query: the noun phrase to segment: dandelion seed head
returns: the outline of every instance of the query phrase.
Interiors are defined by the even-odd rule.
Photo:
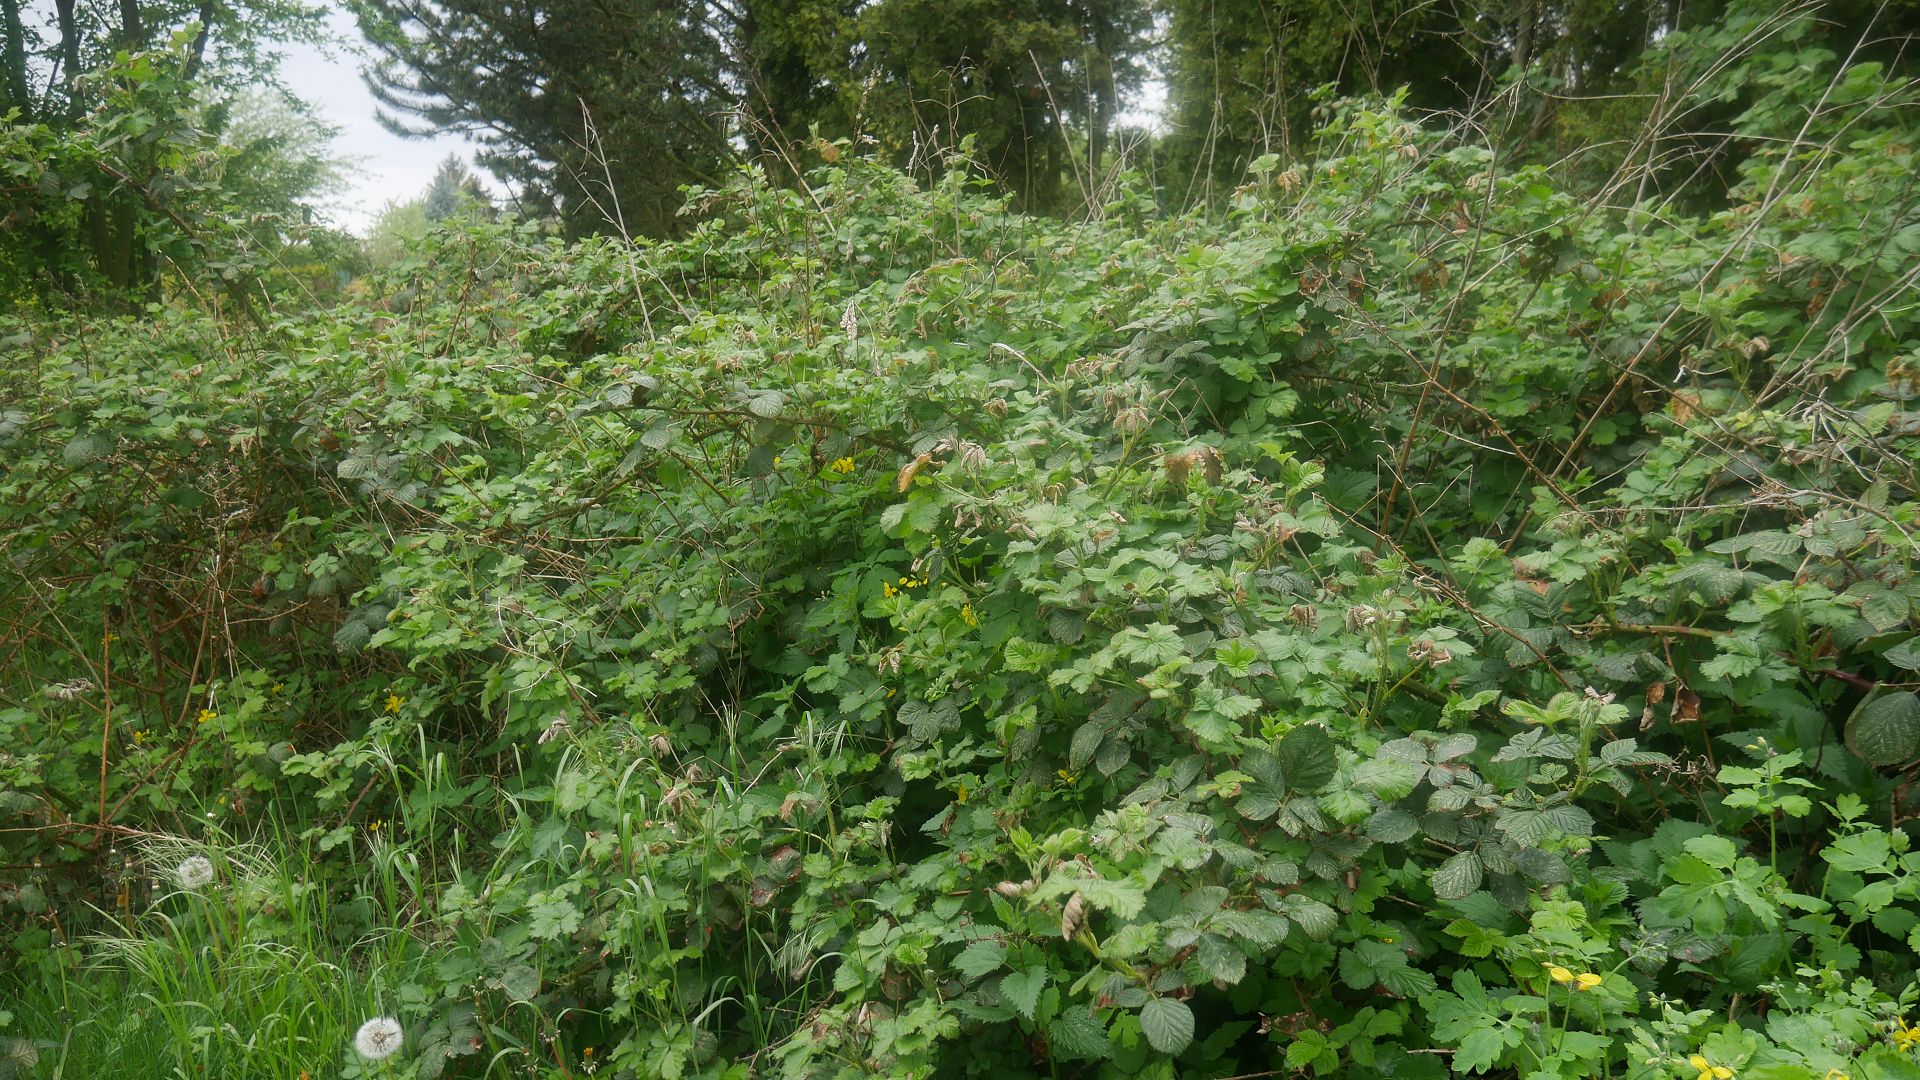
[[[205,856],[195,855],[182,860],[175,869],[174,878],[180,887],[190,890],[198,890],[212,883],[215,876],[214,868],[210,860]]]
[[[402,1028],[395,1019],[388,1017],[374,1017],[361,1025],[354,1036],[354,1046],[357,1053],[366,1060],[382,1060],[396,1053],[400,1048],[403,1038]]]

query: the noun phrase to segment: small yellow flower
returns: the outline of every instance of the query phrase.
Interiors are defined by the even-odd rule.
[[[1698,1070],[1698,1080],[1730,1080],[1734,1074],[1732,1069],[1725,1066],[1712,1064],[1702,1054],[1694,1054],[1689,1056],[1687,1060],[1690,1067]]]
[[[1822,1080],[1851,1080],[1851,1076],[1837,1068],[1830,1068],[1823,1077]]]
[[[883,583],[883,596],[886,598],[891,598],[899,594],[899,590],[891,583]]]
[[[206,723],[217,718],[219,714],[213,710],[204,708],[198,712],[198,722],[202,724]]]
[[[146,732],[142,730],[140,731],[135,731],[133,735],[133,740],[136,745],[144,744]]]
[[[852,458],[843,456],[831,462],[828,468],[833,471],[844,475],[854,472],[855,465]]]
[[[956,801],[962,804],[967,803],[969,795],[968,787],[963,783],[957,785],[956,792]]]
[[[386,697],[385,704],[385,709],[386,713],[391,714],[398,713],[406,700],[402,697],[391,693]]]
[[[1601,984],[1603,977],[1597,973],[1585,972],[1575,976],[1575,990],[1583,992],[1588,991]]]
[[[1903,1017],[1895,1020],[1895,1028],[1891,1034],[1892,1041],[1898,1050],[1904,1053],[1912,1050],[1915,1046],[1920,1045],[1920,1028],[1911,1027]]]
[[[369,831],[377,832],[383,827],[383,821],[377,819],[369,823]]]
[[[1074,783],[1077,779],[1077,774],[1064,769],[1061,769],[1056,771],[1058,776],[1064,783]]]
[[[1574,973],[1567,968],[1557,965],[1549,965],[1546,970],[1551,979],[1555,982],[1564,984],[1573,982],[1575,978]]]
[[[978,628],[980,621],[971,604],[963,604],[959,615],[964,623],[971,628]]]

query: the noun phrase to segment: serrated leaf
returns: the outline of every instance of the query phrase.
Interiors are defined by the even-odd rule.
[[[531,1001],[539,992],[541,981],[538,971],[530,965],[520,964],[509,968],[490,981],[510,999],[517,1002]]]
[[[1367,823],[1366,831],[1369,838],[1381,843],[1398,844],[1410,839],[1417,831],[1418,821],[1414,815],[1396,806],[1385,806],[1373,814]]]
[[[1191,1043],[1194,1035],[1194,1019],[1190,1008],[1183,1002],[1170,998],[1158,997],[1149,1001],[1142,1009],[1140,1015],[1140,1028],[1150,1045],[1158,1052],[1169,1055],[1177,1055]]]
[[[1070,743],[1068,758],[1068,768],[1075,772],[1082,770],[1095,754],[1105,737],[1105,729],[1097,720],[1088,720],[1075,731]]]
[[[1920,670],[1920,638],[1911,638],[1888,649],[1883,655],[1887,661],[1903,669],[1911,671]]]
[[[1308,938],[1317,941],[1325,940],[1338,927],[1339,914],[1329,905],[1298,893],[1288,895],[1282,902],[1282,909],[1293,924],[1298,925]]]
[[[779,417],[786,403],[786,396],[778,390],[767,389],[752,391],[746,395],[745,405],[748,412],[765,419],[771,419]]]
[[[1048,1043],[1057,1057],[1067,1060],[1105,1060],[1113,1055],[1113,1045],[1104,1027],[1090,1009],[1076,1006],[1068,1008],[1047,1027]]]
[[[1227,909],[1219,912],[1209,921],[1213,927],[1262,949],[1270,949],[1282,944],[1288,935],[1290,924],[1287,918],[1276,913],[1259,909]]]
[[[1883,587],[1875,587],[1861,604],[1860,613],[1877,631],[1886,632],[1902,626],[1907,622],[1912,607],[1906,595]]]
[[[999,968],[1004,962],[1007,948],[999,941],[983,939],[971,943],[954,958],[952,966],[970,978],[977,978]]]
[[[1216,935],[1209,934],[1201,937],[1194,955],[1195,961],[1210,979],[1231,985],[1239,983],[1247,971],[1247,960],[1245,955],[1222,938]]]
[[[1436,763],[1447,762],[1471,753],[1477,748],[1477,737],[1471,734],[1455,733],[1441,739],[1434,745],[1429,759]]]
[[[1845,739],[1849,748],[1872,764],[1882,766],[1902,764],[1920,757],[1920,697],[1911,692],[1897,690],[1863,702],[1853,713],[1846,726]]]
[[[662,421],[649,427],[639,437],[640,444],[650,449],[657,451],[666,449],[673,441],[676,425],[670,421]]]
[[[1047,969],[1043,967],[1033,967],[1003,977],[999,984],[1000,995],[1023,1016],[1029,1020],[1033,1018],[1040,994],[1049,979]]]
[[[1410,763],[1384,758],[1376,758],[1356,766],[1353,773],[1353,783],[1355,787],[1373,794],[1383,801],[1391,802],[1409,795],[1419,783],[1422,771]]]
[[[1431,882],[1435,895],[1442,899],[1455,900],[1464,898],[1479,888],[1483,875],[1482,863],[1478,853],[1466,851],[1454,855],[1433,871]]]
[[[1337,757],[1333,743],[1327,731],[1316,725],[1303,725],[1288,733],[1281,741],[1274,754],[1286,779],[1286,787],[1293,792],[1313,793],[1330,781],[1337,771]]]

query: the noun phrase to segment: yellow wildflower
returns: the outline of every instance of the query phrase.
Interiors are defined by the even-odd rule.
[[[1687,1061],[1690,1067],[1698,1070],[1698,1080],[1730,1080],[1734,1074],[1733,1070],[1726,1066],[1712,1064],[1702,1054],[1693,1054],[1688,1057]]]
[[[963,622],[971,628],[978,628],[980,621],[971,604],[963,604],[960,612],[960,616]]]
[[[1564,967],[1557,965],[1549,965],[1546,970],[1551,979],[1555,982],[1564,984],[1573,982],[1575,978],[1574,973]]]
[[[218,713],[213,710],[204,708],[198,712],[198,722],[203,724],[215,719],[218,717]]]
[[[956,801],[962,804],[967,803],[969,795],[968,787],[963,783],[959,783],[956,789]]]
[[[883,583],[883,596],[887,598],[891,598],[899,594],[899,590],[891,583]]]
[[[385,704],[385,709],[386,713],[391,714],[398,713],[406,700],[402,697],[391,693],[386,697]]]
[[[136,745],[143,744],[147,733],[143,730],[134,731],[133,740]]]
[[[1892,1040],[1897,1049],[1904,1053],[1912,1050],[1915,1046],[1920,1045],[1920,1028],[1911,1027],[1904,1018],[1898,1018],[1895,1022],[1895,1028],[1891,1035]]]
[[[1575,989],[1582,992],[1590,990],[1599,985],[1604,980],[1601,975],[1591,972],[1584,972],[1575,976]]]
[[[1069,783],[1074,783],[1077,779],[1077,774],[1061,768],[1057,773],[1058,777],[1064,782]]]
[[[830,463],[829,469],[844,475],[854,471],[855,465],[852,458],[843,456]]]

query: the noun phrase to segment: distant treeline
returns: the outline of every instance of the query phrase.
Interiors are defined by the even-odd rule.
[[[468,130],[488,147],[484,163],[518,191],[587,232],[617,221],[633,232],[671,232],[685,184],[713,185],[731,163],[756,156],[792,168],[795,147],[813,135],[852,138],[905,166],[935,169],[962,136],[973,135],[972,158],[1031,210],[1072,213],[1096,198],[1115,165],[1151,170],[1168,203],[1181,206],[1228,192],[1256,156],[1288,150],[1309,128],[1315,90],[1330,85],[1346,93],[1407,87],[1414,108],[1456,111],[1529,154],[1551,160],[1560,146],[1586,146],[1637,130],[1662,98],[1668,74],[1637,62],[1649,44],[1725,18],[1721,0],[1133,0],[724,0],[611,4],[595,0],[366,0],[360,22],[383,56],[372,77],[396,122]],[[1817,6],[1839,52],[1865,38],[1893,61],[1920,16],[1915,0],[1844,0]],[[1126,123],[1127,104],[1156,76],[1166,87],[1164,134],[1151,139]]]

